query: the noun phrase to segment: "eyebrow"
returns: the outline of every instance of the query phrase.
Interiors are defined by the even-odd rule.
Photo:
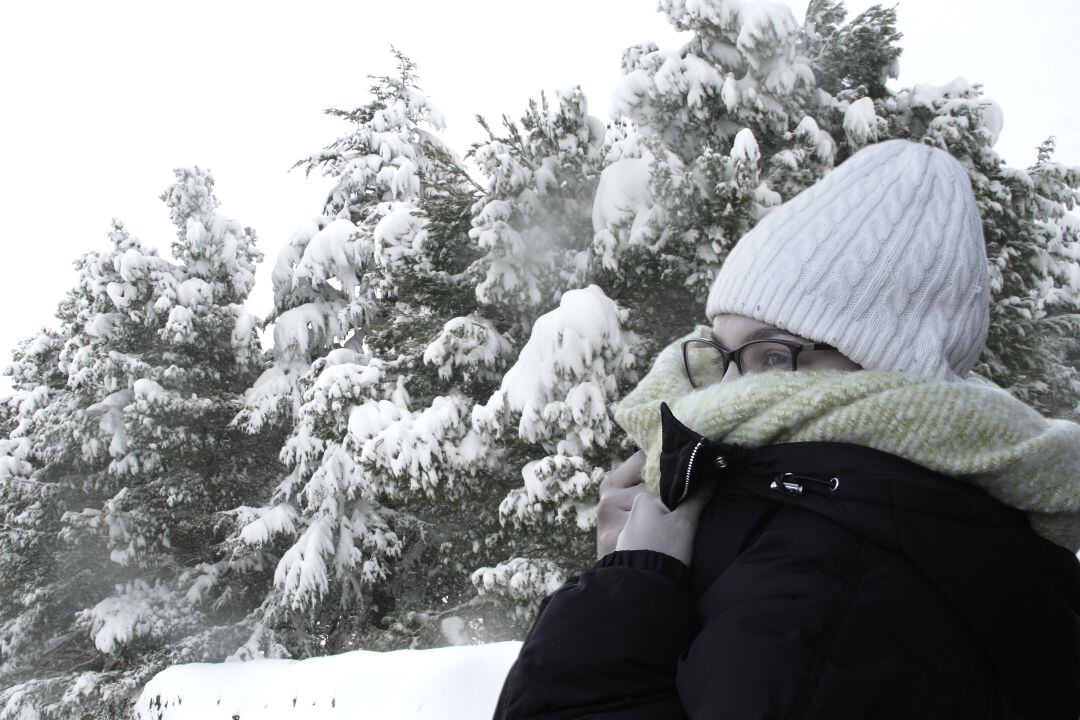
[[[783,338],[787,337],[795,339],[797,337],[792,334],[775,328],[759,327],[747,335],[740,344],[744,344],[751,341],[765,339]],[[712,339],[719,344],[723,345],[716,334],[714,329],[711,333]]]

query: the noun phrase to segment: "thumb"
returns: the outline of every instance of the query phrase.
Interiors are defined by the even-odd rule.
[[[678,513],[688,515],[695,519],[699,517],[713,495],[715,488],[715,483],[708,483],[704,487],[700,487],[688,498],[677,506],[673,513]]]

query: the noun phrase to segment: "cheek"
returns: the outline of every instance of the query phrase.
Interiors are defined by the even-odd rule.
[[[818,352],[801,355],[799,359],[799,369],[826,369],[859,370],[860,366],[841,354],[830,352]]]

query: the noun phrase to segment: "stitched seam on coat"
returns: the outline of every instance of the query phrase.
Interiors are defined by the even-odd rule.
[[[781,511],[790,506],[775,503],[769,507],[761,514],[746,534],[744,541],[739,545],[735,557],[739,556],[760,539],[764,532],[766,532]]]
[[[892,523],[893,534],[895,539],[895,547],[902,553],[907,554],[907,550],[902,535],[902,529],[897,517],[897,510],[895,500],[895,487],[893,481],[888,481],[887,487],[888,489],[888,504],[890,516]]]
[[[894,484],[891,480],[888,485],[889,493],[890,512],[899,555],[905,558],[911,557],[907,547],[902,524],[898,521],[894,499]],[[961,716],[961,712],[966,708],[965,699],[969,695],[976,676],[976,669],[972,668],[968,678],[968,685],[963,693],[958,693],[953,696],[956,700],[956,706],[950,718]],[[949,606],[953,607],[950,601]]]
[[[956,701],[956,706],[953,713],[949,715],[950,720],[954,720],[955,718],[962,717],[962,712],[967,709],[967,700],[970,696],[972,692],[972,687],[975,683],[978,672],[978,663],[974,663],[975,666],[970,668],[970,672],[967,685],[962,693],[958,693],[955,697]]]
[[[827,653],[835,642],[840,629],[846,620],[851,609],[863,578],[867,569],[867,556],[870,543],[864,540],[860,544],[859,554],[853,570],[849,573],[843,595],[825,633],[805,682],[788,716],[790,720],[807,717],[817,706],[820,700],[819,695],[821,676],[824,671]]]

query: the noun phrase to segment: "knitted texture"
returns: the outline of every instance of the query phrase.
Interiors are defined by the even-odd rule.
[[[950,380],[962,380],[978,358],[989,327],[989,277],[981,221],[967,172],[960,163],[945,151],[905,140],[891,140],[863,148],[807,189],[769,213],[733,247],[714,281],[706,305],[707,319],[724,312],[752,317],[808,339],[831,344],[866,369],[895,371]]]
[[[993,384],[974,375],[962,383],[887,371],[856,371],[826,370],[764,373],[694,389],[686,377],[681,354],[681,340],[709,336],[710,328],[698,325],[695,331],[673,342],[660,353],[651,370],[617,406],[614,419],[646,453],[644,481],[654,489],[658,486],[661,443],[660,402],[667,402],[676,418],[708,439],[751,447],[787,442],[820,441],[850,442],[884,451],[977,486],[1006,505],[1026,512],[1035,531],[1074,552],[1080,549],[1080,424],[1048,418]]]

